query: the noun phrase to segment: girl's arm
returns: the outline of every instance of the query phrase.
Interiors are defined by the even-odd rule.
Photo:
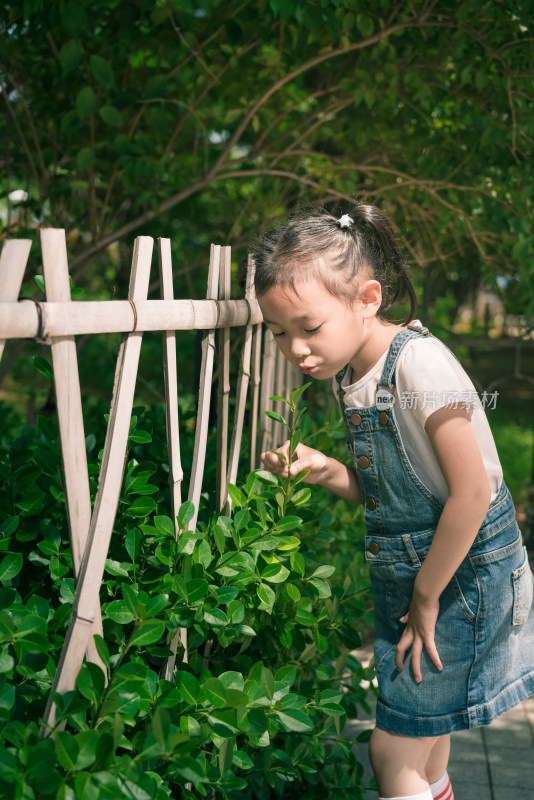
[[[435,627],[439,611],[439,598],[470,549],[487,512],[490,503],[491,493],[487,475],[476,439],[464,409],[451,409],[443,408],[433,413],[427,420],[426,430],[449,490],[449,495],[440,518],[432,544],[416,579],[409,612],[400,620],[407,624],[397,647],[396,666],[401,671],[407,650],[412,647],[412,669],[416,682],[421,682],[421,655],[424,646],[437,669],[442,669],[434,638]]]
[[[350,468],[335,459],[326,456],[321,452],[300,443],[293,453],[290,474],[288,470],[287,463],[272,452],[268,451],[261,454],[261,459],[266,469],[274,473],[286,478],[290,475],[293,479],[301,472],[306,469],[310,471],[302,482],[323,486],[342,498],[353,503],[362,503],[362,497],[355,469]],[[288,440],[277,450],[288,460],[290,442]]]

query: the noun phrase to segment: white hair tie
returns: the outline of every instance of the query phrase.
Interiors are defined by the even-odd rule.
[[[340,228],[350,228],[350,225],[354,223],[354,220],[347,214],[343,214],[338,220],[338,224]]]

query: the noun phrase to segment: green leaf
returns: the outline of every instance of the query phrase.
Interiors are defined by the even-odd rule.
[[[272,583],[280,583],[286,580],[290,573],[290,572],[286,567],[279,563],[274,563],[268,565],[262,573],[261,576],[262,580],[266,580]]]
[[[272,411],[265,411],[266,416],[286,426],[286,427],[290,427],[286,419],[280,414],[276,412]]]
[[[198,721],[194,717],[181,715],[180,720],[180,727],[183,733],[184,733],[191,737],[200,737],[202,733],[201,727]]]
[[[94,640],[96,649],[102,661],[109,670],[110,668],[110,656],[108,648],[106,643],[104,639],[99,634],[94,634]]]
[[[313,725],[305,712],[297,709],[287,709],[283,711],[279,710],[274,710],[277,716],[284,727],[286,731],[305,732],[309,732],[313,730]]]
[[[115,80],[113,70],[109,62],[100,56],[96,55],[91,55],[90,60],[90,65],[91,71],[96,81],[108,86],[114,86]]]
[[[75,766],[76,770],[82,770],[93,764],[96,758],[97,747],[100,735],[98,730],[87,730],[80,733],[76,736],[76,742],[79,751],[76,759]]]
[[[9,647],[5,646],[0,649],[0,674],[8,672],[12,669],[15,663],[13,656],[9,655],[8,648]]]
[[[271,671],[267,668],[263,666],[261,676],[261,683],[269,700],[273,700],[275,688],[274,683],[274,677]]]
[[[228,487],[228,493],[231,500],[233,506],[238,508],[243,507],[247,505],[247,500],[244,494],[234,485],[229,483],[227,489]]]
[[[271,608],[275,601],[275,594],[273,590],[268,586],[264,584],[260,584],[257,589],[257,594],[262,603],[269,608]]]
[[[154,512],[157,508],[156,503],[152,497],[148,496],[136,497],[124,512],[126,516],[130,516],[138,518],[143,518]]]
[[[164,708],[160,706],[157,706],[152,717],[152,731],[156,739],[160,745],[163,751],[167,751],[167,742],[170,731],[170,717],[168,711]]]
[[[128,435],[129,441],[131,442],[144,444],[145,443],[152,443],[152,437],[150,433],[143,430],[137,429]]]
[[[99,114],[103,121],[107,124],[112,127],[122,127],[123,123],[123,119],[121,113],[115,107],[108,105],[99,108]]]
[[[108,604],[108,605],[105,609],[105,616],[117,623],[121,625],[125,625],[131,622],[135,619],[135,615],[125,600],[115,600]]]
[[[146,620],[138,624],[128,642],[129,647],[135,646],[140,647],[155,643],[161,639],[165,632],[165,622],[158,620]]]
[[[22,570],[23,562],[23,556],[19,553],[10,553],[4,557],[0,563],[0,581],[8,581],[15,577]]]
[[[234,751],[234,743],[232,739],[227,739],[223,744],[219,752],[218,759],[219,769],[222,777],[230,767],[233,761]]]
[[[301,599],[301,593],[299,589],[296,585],[291,583],[286,583],[285,590],[287,594],[292,601],[296,602]]]
[[[154,519],[154,524],[157,530],[161,533],[163,533],[173,538],[175,537],[175,529],[174,524],[171,518],[167,516],[155,516]]]
[[[81,172],[92,167],[95,162],[95,152],[89,147],[83,147],[78,153],[76,157],[76,165]]]
[[[77,2],[65,2],[61,9],[61,22],[67,33],[76,39],[78,38],[83,29],[86,19],[85,9]]]
[[[279,481],[278,480],[277,476],[270,472],[266,470],[256,470],[255,473],[258,478],[267,483],[277,485]]]
[[[215,708],[221,708],[225,706],[227,702],[226,694],[226,690],[223,683],[217,678],[212,677],[207,679],[202,685],[201,689],[205,696]]]
[[[214,627],[223,627],[229,624],[229,621],[227,616],[221,609],[215,608],[209,611],[205,610],[204,613],[204,621],[210,625]]]
[[[76,680],[76,685],[80,693],[91,702],[96,703],[101,699],[105,686],[105,676],[99,666],[90,662],[85,662],[82,666]]]
[[[276,530],[280,531],[296,529],[299,528],[302,523],[302,518],[295,516],[286,516],[279,520],[276,524]]]
[[[188,500],[183,503],[180,507],[177,517],[178,522],[180,529],[185,529],[190,521],[193,519],[195,512],[195,507],[193,502]]]
[[[59,59],[63,75],[66,75],[77,67],[82,57],[81,51],[77,43],[74,39],[71,39],[62,47],[59,53]]]
[[[133,563],[135,563],[139,556],[141,551],[142,537],[141,532],[136,528],[128,530],[125,537],[125,547]]]
[[[327,598],[331,596],[331,588],[327,582],[319,578],[310,578],[309,583],[313,588],[315,592],[319,597],[323,598]]]
[[[0,538],[6,539],[14,533],[17,529],[19,525],[19,516],[12,516],[4,519],[0,524]]]
[[[374,29],[374,23],[373,19],[369,16],[365,14],[358,14],[356,17],[356,21],[357,27],[360,32],[365,39],[373,35]]]
[[[86,120],[97,109],[97,101],[95,93],[91,87],[87,86],[82,89],[78,94],[75,103],[75,107],[80,120]]]
[[[204,598],[208,591],[209,585],[207,581],[203,579],[194,579],[186,583],[187,599],[189,603],[194,603]]]
[[[196,677],[190,673],[185,671],[178,671],[176,674],[176,685],[185,703],[189,705],[195,705],[199,702],[200,688],[199,682]]]
[[[49,361],[36,355],[33,359],[34,365],[39,372],[48,378],[53,378],[53,373],[52,366]]]
[[[330,577],[335,571],[335,567],[331,565],[322,565],[315,570],[310,577],[313,578],[315,577],[326,578]]]

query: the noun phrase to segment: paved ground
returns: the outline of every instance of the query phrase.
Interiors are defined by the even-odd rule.
[[[534,800],[534,696],[498,719],[489,726],[453,734],[451,738],[451,756],[449,764],[449,772],[456,800]],[[345,732],[356,737],[361,731],[374,726],[374,718],[370,716],[348,724]],[[367,745],[356,743],[354,748],[358,758],[365,766],[365,776],[368,786],[372,776],[367,755]],[[362,650],[354,654],[363,662],[368,656],[368,651]],[[376,800],[378,793],[370,789],[365,798]]]

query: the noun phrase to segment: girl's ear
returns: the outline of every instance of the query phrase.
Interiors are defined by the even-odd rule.
[[[382,302],[382,291],[381,284],[376,280],[372,279],[364,282],[360,288],[360,292],[359,299],[362,306],[363,312],[365,318],[371,318],[377,314]]]

